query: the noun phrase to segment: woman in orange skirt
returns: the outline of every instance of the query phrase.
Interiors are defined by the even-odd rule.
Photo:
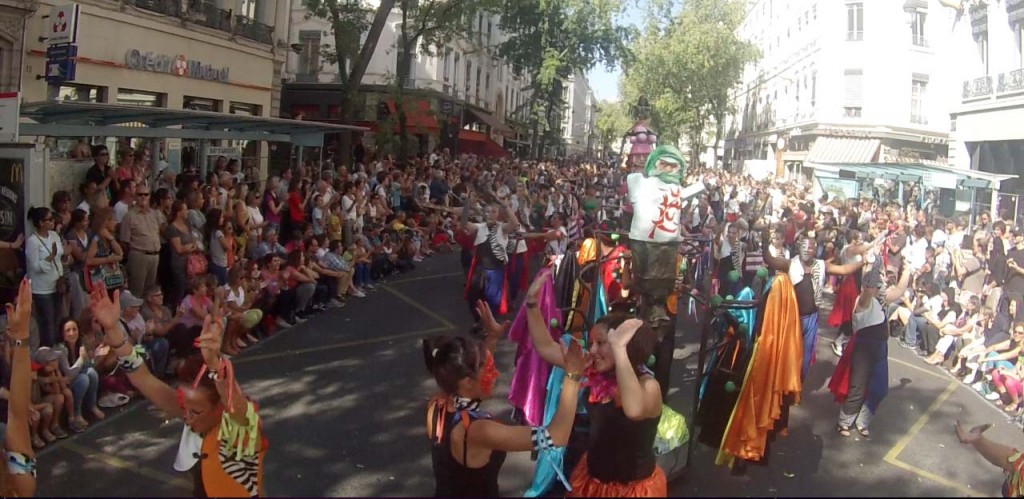
[[[590,330],[589,337],[591,345],[587,361],[585,386],[589,387],[588,408],[591,425],[588,449],[571,475],[569,497],[665,497],[668,493],[665,473],[657,466],[653,447],[662,410],[661,387],[645,364],[658,342],[656,333],[640,320],[628,314],[614,312],[598,320]],[[534,293],[528,293],[527,300],[529,328],[532,342],[540,356],[554,366],[563,367],[562,347],[552,337],[537,306]],[[530,289],[538,286],[539,278]]]

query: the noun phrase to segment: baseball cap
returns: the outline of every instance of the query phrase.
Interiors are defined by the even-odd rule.
[[[143,300],[134,296],[130,291],[126,290],[121,293],[120,298],[120,305],[122,310],[133,307],[139,307],[143,304]]]

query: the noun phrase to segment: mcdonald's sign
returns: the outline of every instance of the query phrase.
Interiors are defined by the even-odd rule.
[[[21,159],[5,158],[0,158],[0,240],[13,241],[20,234],[24,232],[24,164]]]

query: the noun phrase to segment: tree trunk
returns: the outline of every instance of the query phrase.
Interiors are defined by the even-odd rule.
[[[713,169],[717,165],[718,149],[723,134],[724,120],[724,113],[720,111],[721,112],[716,113],[716,125],[714,149],[714,156],[712,160],[714,164],[710,165]],[[723,167],[725,162],[723,157]]]
[[[399,146],[397,157],[403,159],[407,157],[409,152],[409,139],[407,131],[407,125],[408,119],[405,108],[406,101],[405,96],[405,83],[409,76],[412,49],[415,45],[415,40],[409,40],[408,23],[409,0],[401,0],[402,23],[399,38],[399,51],[396,62],[396,96],[395,105],[397,114]]]
[[[367,38],[360,51],[358,58],[352,62],[351,68],[347,81],[342,90],[343,94],[341,100],[341,124],[350,125],[354,124],[356,112],[353,106],[356,101],[355,97],[360,89],[361,81],[364,76],[388,17],[395,4],[395,0],[381,0],[367,35]],[[350,167],[353,165],[352,149],[353,139],[353,132],[339,134],[341,138],[339,146],[342,156],[343,164]]]

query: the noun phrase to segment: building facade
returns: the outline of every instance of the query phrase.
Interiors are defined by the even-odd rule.
[[[188,109],[256,116],[276,115],[281,89],[279,77],[284,60],[285,39],[275,39],[275,26],[287,24],[287,5],[284,0],[219,0],[215,2],[164,0],[134,0],[126,2],[90,0],[79,3],[80,13],[77,22],[77,68],[73,80],[52,84],[46,81],[48,37],[52,29],[51,4],[44,4],[27,20],[24,63],[20,66],[22,101],[28,103],[56,99],[133,105],[172,109]],[[184,151],[181,158],[184,163],[204,160],[198,157],[200,145],[192,141],[173,141],[167,150]],[[261,157],[258,144],[251,143],[250,157]]]
[[[590,156],[593,152],[597,110],[597,102],[588,80],[582,72],[578,72],[566,81],[563,90],[563,99],[565,103],[563,114],[561,131],[562,145],[560,153],[555,155],[570,156]]]
[[[950,29],[957,15],[934,0],[753,0],[738,35],[756,45],[763,55],[759,61],[749,66],[733,94],[736,115],[729,116],[723,161],[726,166],[741,171],[748,160],[773,163],[778,175],[836,174],[838,164],[904,165],[908,164],[947,165],[948,157],[950,95],[959,85],[961,69],[949,63],[945,55],[954,39]]]
[[[479,14],[473,23],[472,32],[428,53],[420,46],[412,57],[407,78],[401,83],[408,123],[408,133],[416,138],[417,153],[424,154],[438,147],[460,152],[494,155],[522,152],[526,143],[525,121],[530,81],[528,76],[518,74],[509,62],[497,57],[497,48],[504,39],[496,15]],[[301,0],[293,0],[290,43],[297,49],[287,55],[282,116],[329,121],[338,119],[340,114],[340,82],[348,73],[348,69],[326,62],[320,47],[333,44],[333,35],[330,23],[323,19],[308,16]],[[396,8],[391,12],[361,83],[361,91],[356,103],[356,124],[378,131],[380,124],[395,113],[398,56],[397,43],[401,35],[401,12]],[[375,134],[367,134],[363,142],[372,146]]]
[[[972,1],[963,3],[948,1],[949,11],[956,12],[962,8],[961,18],[952,31],[957,40],[951,58],[960,76],[957,80],[959,86],[953,94],[951,159],[958,167],[993,173],[1019,175],[1024,172],[1024,131],[1015,126],[1024,116],[1024,0],[1003,0],[986,2]],[[1024,184],[1018,178],[1004,182],[1004,190],[1018,193],[1024,190]]]

